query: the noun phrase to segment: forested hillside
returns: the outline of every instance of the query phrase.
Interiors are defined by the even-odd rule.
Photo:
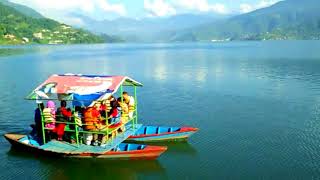
[[[81,29],[76,29],[69,26],[47,18],[39,17],[34,17],[28,16],[18,11],[12,7],[7,6],[0,2],[0,44],[17,44],[28,43],[51,44],[63,44],[86,43],[99,43],[104,42],[103,38]]]

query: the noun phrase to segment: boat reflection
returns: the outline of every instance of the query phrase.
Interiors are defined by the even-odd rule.
[[[114,178],[119,179],[139,179],[142,177],[161,177],[161,179],[167,179],[166,171],[162,166],[157,160],[140,160],[136,161],[96,159],[59,158],[45,157],[41,156],[36,158],[31,154],[26,152],[22,152],[11,148],[8,152],[8,157],[18,157],[26,160],[31,159],[37,159],[41,163],[41,167],[44,167],[48,173],[46,179],[95,179],[99,178],[110,179]]]
[[[168,148],[164,155],[171,154],[189,155],[195,156],[197,154],[197,150],[190,144],[186,141],[174,141],[170,142],[171,141],[167,142],[151,142],[145,143],[149,145],[167,146]]]

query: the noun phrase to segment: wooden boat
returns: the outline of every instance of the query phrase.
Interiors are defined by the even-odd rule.
[[[193,134],[198,131],[198,128],[188,127],[174,127],[154,126],[141,126],[137,131],[126,140],[126,142],[151,142],[172,141],[185,141]]]
[[[142,124],[138,124],[137,99],[137,87],[141,87],[142,84],[126,76],[85,75],[77,74],[70,74],[56,75],[50,77],[31,92],[26,98],[27,100],[42,101],[65,101],[71,102],[73,111],[69,110],[72,115],[67,115],[69,120],[73,119],[73,122],[63,120],[59,122],[61,118],[51,117],[50,113],[45,115],[39,103],[37,110],[39,119],[36,121],[41,128],[41,132],[36,132],[44,143],[43,145],[39,145],[35,139],[30,138],[30,135],[6,134],[5,137],[13,146],[33,152],[49,155],[67,157],[76,157],[87,158],[89,157],[115,159],[152,159],[156,158],[166,151],[167,147],[129,144],[123,143],[125,140],[129,141],[138,142],[142,141],[149,142],[164,141],[185,140],[199,129],[188,127],[176,127],[142,126]],[[100,118],[95,120],[101,124],[105,123],[108,128],[99,128],[89,131],[87,128],[94,125],[91,121],[85,122],[86,118],[79,117],[79,112],[76,113],[76,106],[80,107],[93,108],[93,106],[105,103],[104,114],[108,114],[108,107],[110,107],[110,102],[109,98],[120,90],[121,105],[125,102],[122,100],[129,95],[123,91],[124,86],[125,88],[133,87],[134,94],[129,98],[134,100],[134,107],[129,105],[128,112],[122,113],[127,117],[121,117],[119,126],[108,125],[108,119],[99,117]],[[63,130],[73,136],[76,144],[72,144],[63,141],[47,140],[45,135],[50,131],[57,133],[55,129],[47,128],[46,125],[53,122],[52,118],[58,124],[66,124],[66,127],[71,126],[74,128]],[[94,142],[87,137],[85,141],[80,138],[92,134],[99,134],[103,136],[107,139],[104,147],[85,145],[88,144],[97,144],[97,138]],[[80,118],[80,123],[75,120]],[[102,117],[101,109],[97,112],[100,112]],[[123,94],[127,94],[124,98]]]
[[[68,110],[72,117],[66,117],[74,122],[66,121],[60,121],[56,119],[49,114],[44,114],[44,110],[39,105],[37,109],[39,119],[35,122],[41,122],[41,133],[38,128],[33,135],[9,134],[5,134],[5,138],[15,147],[30,152],[52,156],[68,157],[89,158],[122,159],[154,159],[161,155],[168,148],[164,146],[158,146],[140,145],[123,143],[123,141],[136,132],[142,126],[137,121],[137,105],[135,105],[135,110],[130,112],[134,115],[127,122],[127,124],[121,123],[108,125],[108,121],[99,117],[99,123],[106,123],[107,128],[99,129],[102,127],[89,131],[84,128],[94,125],[92,124],[79,123],[75,120],[80,117],[75,115],[75,106],[91,107],[106,101],[106,108],[108,99],[120,89],[121,102],[123,99],[123,86],[134,88],[134,97],[136,100],[136,88],[142,86],[142,84],[126,76],[85,75],[77,74],[65,74],[63,75],[52,75],[45,81],[32,91],[26,98],[27,100],[42,101],[68,101],[73,104],[72,111]],[[64,130],[69,136],[73,135],[75,144],[73,144],[63,141],[59,141],[47,139],[45,134],[50,132],[57,133],[54,128],[47,128],[45,125],[53,121],[60,124],[66,124],[66,127],[71,126],[74,128],[65,128]],[[85,144],[97,144],[97,139],[94,143],[91,138],[87,138],[93,134],[100,135],[106,137],[106,142],[101,146],[93,146]],[[82,141],[80,137],[86,137]],[[38,142],[44,142],[41,146]],[[107,107],[104,114],[107,114]]]
[[[51,141],[43,145],[39,145],[38,142],[33,139],[29,136],[20,134],[5,134],[4,137],[11,143],[13,147],[23,151],[32,153],[45,155],[50,156],[65,157],[88,158],[100,158],[111,159],[140,160],[145,159],[149,160],[151,159],[155,159],[160,156],[163,152],[167,150],[167,147],[163,146],[140,145],[136,144],[121,143],[111,150],[107,150],[102,147],[96,146],[90,146],[81,144],[79,146],[65,142],[61,141]]]

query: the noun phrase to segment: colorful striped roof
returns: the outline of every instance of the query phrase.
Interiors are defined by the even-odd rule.
[[[68,74],[59,75],[53,74],[45,81],[35,89],[25,99],[38,100],[58,100],[81,101],[86,101],[103,100],[109,98],[112,94],[116,93],[121,85],[128,86],[142,86],[142,84],[126,76],[116,76],[94,75]]]

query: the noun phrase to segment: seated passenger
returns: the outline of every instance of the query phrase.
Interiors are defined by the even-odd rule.
[[[81,107],[80,106],[76,106],[75,109],[74,116],[76,124],[80,127],[82,127],[82,122],[83,112]]]
[[[85,121],[84,129],[87,131],[98,131],[100,126],[100,121],[99,123],[100,117],[100,113],[97,109],[97,107],[88,107],[84,112],[84,123]],[[97,134],[93,134],[93,135],[89,133],[90,134],[86,134],[86,144],[89,145],[93,142],[94,146],[95,145],[97,144],[98,136]]]
[[[115,102],[115,100],[114,96],[110,96],[108,99],[103,101],[100,108],[100,113],[102,117],[106,118],[107,113],[109,113],[111,109],[111,105],[110,105],[114,100]]]
[[[46,108],[43,109],[43,114],[44,120],[46,124],[45,125],[46,128],[53,129],[55,128],[55,120],[56,116],[55,107],[55,103],[52,101],[47,101]]]
[[[71,121],[72,123],[76,123],[77,127],[76,125],[78,131],[82,131],[83,130],[82,127],[82,122],[83,112],[81,107],[79,106],[75,106],[75,110],[73,114],[73,117]],[[70,139],[71,143],[76,143],[76,137],[74,133],[70,133]],[[69,125],[71,130],[75,130],[75,126],[72,124],[73,125]]]
[[[129,111],[128,106],[125,102],[124,103],[122,98],[122,101],[120,96],[117,100],[119,105],[121,109],[121,121],[125,124],[128,120],[128,118],[129,114],[128,116]]]
[[[120,122],[121,110],[120,103],[119,105],[118,101],[113,101],[111,107],[112,108],[108,115],[108,119],[110,119],[110,124],[115,124]]]
[[[55,131],[58,137],[58,141],[59,140],[61,141],[64,134],[64,131],[66,124],[62,122],[66,122],[69,121],[72,116],[72,113],[70,108],[66,108],[67,104],[66,101],[62,100],[61,103],[61,107],[58,108],[56,114],[56,122],[56,126],[54,130],[54,133]]]
[[[114,97],[112,101],[111,100],[110,110],[108,114],[108,119],[107,119],[109,122],[102,126],[101,127],[100,131],[106,131],[109,127],[118,123],[122,121],[120,120],[121,114],[121,108],[117,100],[114,100]],[[114,138],[116,136],[116,132],[114,131],[113,133],[109,134],[105,134],[100,136],[101,144],[101,146],[105,146],[105,144],[109,138]]]
[[[106,111],[106,106],[99,101],[97,101],[94,103],[94,107],[98,112],[99,110],[100,116],[105,118],[106,117],[106,113],[105,109]]]
[[[135,99],[126,92],[123,92],[123,102],[125,102],[126,103],[128,107],[128,111],[129,119],[132,119],[133,118],[133,114],[135,109]]]

